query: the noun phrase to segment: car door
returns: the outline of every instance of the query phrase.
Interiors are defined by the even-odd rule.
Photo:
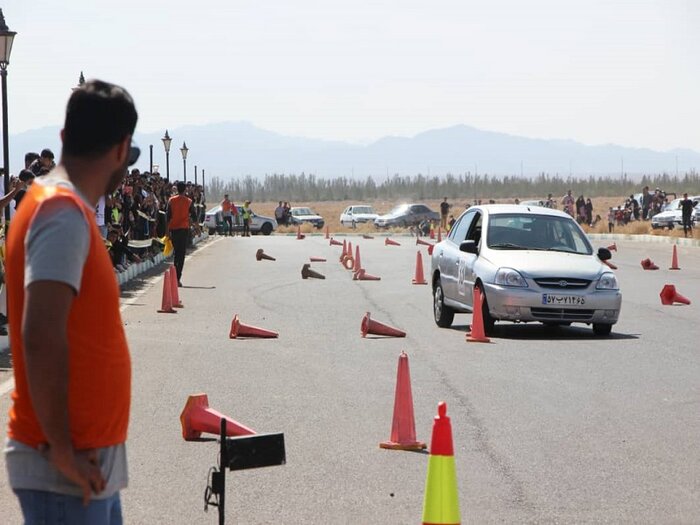
[[[459,274],[459,266],[461,258],[459,249],[460,243],[466,239],[468,233],[477,211],[467,211],[452,228],[445,242],[439,244],[438,253],[438,267],[440,270],[444,296],[449,300],[460,302],[457,293],[457,286]]]
[[[478,258],[478,255],[470,253],[459,252],[457,265],[456,288],[456,300],[461,303],[472,307],[473,299],[473,287],[476,279],[475,270],[475,264]],[[479,248],[481,244],[481,236],[483,229],[483,213],[476,211],[468,229],[465,240],[473,240]]]

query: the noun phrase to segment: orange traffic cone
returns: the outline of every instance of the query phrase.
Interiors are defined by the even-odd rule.
[[[406,353],[402,351],[399,357],[392,427],[390,439],[379,444],[380,448],[400,450],[421,450],[426,448],[426,443],[417,441],[416,436],[414,413],[408,357]]]
[[[349,258],[353,258],[353,251],[352,242],[350,241],[348,241],[347,247],[347,251],[345,259],[347,260]]]
[[[400,243],[394,241],[387,237],[385,240],[385,246],[400,246]]]
[[[380,281],[382,277],[372,275],[368,273],[363,269],[361,269],[355,274],[358,278],[353,280],[368,281]]]
[[[326,258],[314,256],[311,256],[310,259],[311,262],[327,262]]]
[[[204,393],[189,396],[180,417],[183,438],[188,441],[198,439],[203,432],[219,435],[221,427],[221,419],[226,419],[226,435],[230,437],[232,436],[255,435],[255,431],[209,407],[208,396]]]
[[[611,262],[607,260],[603,261],[602,261],[606,266],[610,267],[610,268],[615,270],[619,268]]]
[[[340,262],[343,263],[345,258],[347,255],[347,241],[345,240],[343,240],[342,246],[343,246],[341,255],[340,256]]]
[[[329,227],[330,226],[326,225],[325,234],[325,238],[326,240],[330,239],[329,231]]]
[[[177,313],[172,304],[172,296],[171,292],[172,286],[170,282],[170,271],[166,270],[164,274],[163,285],[162,300],[162,304],[161,309],[156,312],[160,313]],[[174,284],[177,286],[177,283]]]
[[[336,240],[332,238],[331,237],[329,245],[330,244],[332,246],[342,246],[343,244],[344,243],[339,243],[341,242]]]
[[[362,238],[365,239],[369,240],[374,239],[374,237],[366,234],[364,234],[363,233]]]
[[[435,238],[435,232],[433,224],[431,222],[430,227],[429,238],[434,240]]]
[[[314,278],[321,279],[325,279],[325,276],[311,269],[310,264],[307,263],[302,266],[301,274],[303,279]]]
[[[440,242],[442,242],[442,236],[441,227],[438,227],[437,240],[438,244]]]
[[[687,305],[691,304],[690,300],[678,293],[674,285],[666,284],[663,288],[660,294],[661,301],[663,305],[673,305],[674,303],[678,303]]]
[[[297,240],[301,240],[305,239],[305,235],[301,233],[301,228],[299,224],[298,226],[297,234],[296,238]]]
[[[451,423],[450,419],[446,414],[447,407],[445,402],[439,402],[438,407],[438,414],[434,419],[424,498],[422,521],[423,525],[457,525],[461,523],[455,463]]]
[[[406,333],[398,329],[377,321],[371,319],[369,311],[363,318],[361,324],[361,333],[363,338],[369,334],[372,335],[377,335],[389,337],[405,337]]]
[[[428,284],[424,276],[422,255],[420,251],[417,251],[416,262],[415,275],[412,281],[412,284],[417,285],[426,285]]]
[[[278,338],[278,333],[273,331],[241,323],[237,314],[236,314],[232,321],[229,337],[232,339],[239,338]]]
[[[265,254],[263,249],[258,249],[256,253],[256,260],[259,261],[264,260],[268,260],[275,261],[276,259],[266,254]]]
[[[644,270],[657,270],[660,268],[648,258],[641,261],[641,265]]]
[[[616,243],[612,243],[614,244],[608,246],[607,249],[611,251],[618,251]]]
[[[673,247],[672,260],[672,264],[670,268],[668,269],[673,270],[680,270],[678,263],[677,247],[674,243]]]
[[[361,269],[361,263],[359,245],[355,247],[355,255],[353,269],[352,267],[353,272],[357,272]]]
[[[433,246],[433,243],[432,243],[422,240],[419,236],[416,240],[416,245]]]
[[[427,250],[428,254],[432,256],[434,249],[435,246],[434,245],[430,245]]]
[[[177,277],[176,270],[174,266],[170,266],[168,271],[170,274],[170,284],[171,300],[173,308],[185,308],[179,298],[179,292],[177,282]]]
[[[486,336],[483,323],[483,315],[482,311],[483,307],[483,296],[481,292],[481,288],[477,286],[474,286],[473,291],[473,310],[472,323],[470,327],[471,331],[467,333],[466,341],[471,342],[489,343],[490,339]]]

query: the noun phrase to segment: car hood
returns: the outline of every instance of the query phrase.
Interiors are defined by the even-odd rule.
[[[655,215],[651,218],[654,219],[662,219],[660,220],[667,219],[671,219],[675,217],[681,213],[679,210],[672,210],[670,211],[665,211]]]
[[[496,267],[508,267],[517,270],[525,277],[533,278],[550,277],[565,277],[585,279],[594,279],[608,269],[595,255],[582,255],[560,252],[551,252],[520,250],[490,250],[482,255]]]
[[[397,214],[387,214],[379,215],[375,218],[378,220],[389,220],[404,216],[408,214],[409,213],[399,213]]]

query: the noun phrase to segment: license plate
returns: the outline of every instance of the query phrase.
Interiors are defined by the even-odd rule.
[[[585,305],[585,298],[580,296],[567,295],[549,294],[542,294],[542,305]]]

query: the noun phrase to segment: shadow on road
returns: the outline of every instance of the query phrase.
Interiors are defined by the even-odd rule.
[[[626,334],[613,331],[609,336],[598,336],[594,335],[590,327],[578,326],[568,327],[564,326],[550,327],[538,324],[497,324],[494,333],[489,338],[496,339],[523,340],[572,340],[583,339],[606,340],[634,340],[639,339],[639,334]],[[465,332],[469,331],[471,325],[454,325],[450,328],[457,331]]]

